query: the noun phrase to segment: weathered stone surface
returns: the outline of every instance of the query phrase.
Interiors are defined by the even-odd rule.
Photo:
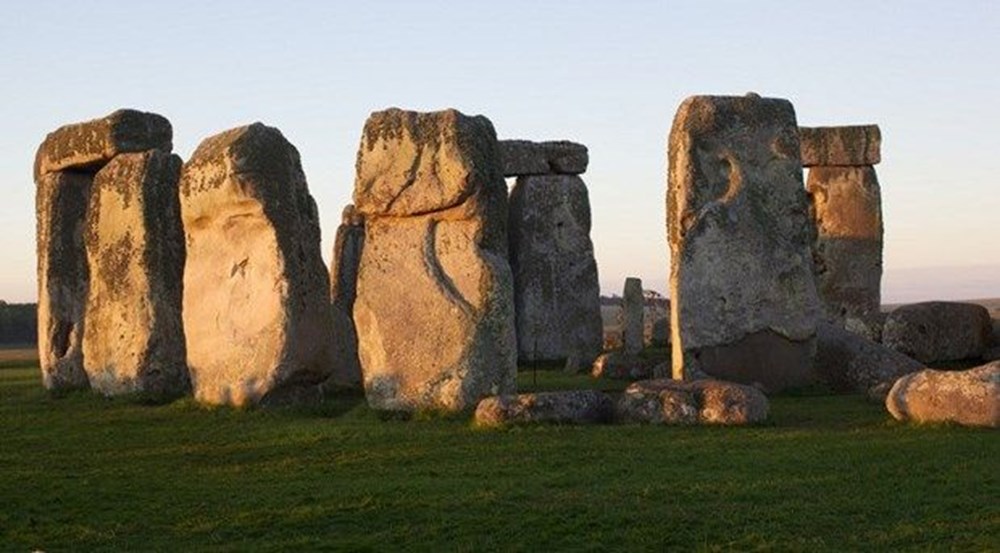
[[[298,152],[277,129],[258,123],[236,128],[205,139],[184,167],[181,185],[181,204],[187,244],[187,262],[184,273],[184,314],[190,370],[196,398],[206,403],[238,405],[294,401],[330,376],[332,339],[329,277],[320,255],[320,232],[316,206],[308,190]]]
[[[601,352],[603,327],[600,310],[600,294],[597,267],[590,235],[591,215],[586,186],[580,178],[575,176],[556,175],[520,177],[511,192],[509,223],[510,263],[514,278],[514,292],[519,360],[523,362],[570,359],[588,365]]]
[[[83,367],[83,325],[89,276],[83,238],[84,224],[93,178],[90,174],[61,171],[40,176],[36,189],[36,223],[38,298],[38,342],[39,360],[44,386],[51,390],[63,390],[89,387],[89,383]]]
[[[1000,362],[993,362],[975,368],[962,371],[941,371],[929,369],[902,377],[894,384],[885,401],[886,408],[894,418],[901,421],[930,422],[951,422],[969,426],[1000,427]]]
[[[669,345],[670,337],[669,315],[663,316],[654,319],[651,324],[647,324],[648,332],[645,337],[645,340],[648,345],[654,347],[664,347]]]
[[[882,344],[924,363],[975,358],[981,358],[989,347],[992,328],[988,310],[980,305],[955,302],[939,302],[935,301],[912,304],[899,307],[888,314],[883,330]]]
[[[924,369],[923,364],[909,357],[835,325],[822,322],[818,328],[816,369],[820,378],[836,391],[868,393],[871,389],[881,384],[894,382],[903,375]]]
[[[358,340],[353,318],[353,310],[356,294],[358,271],[364,244],[364,217],[357,212],[353,205],[347,205],[343,211],[341,224],[337,230],[330,271],[333,318],[333,331],[334,365],[331,380],[333,384],[351,387],[361,385],[362,376],[358,351]]]
[[[849,315],[845,317],[843,326],[846,330],[866,338],[871,341],[878,343],[882,343],[882,332],[887,314],[881,311],[875,311],[863,314],[855,315]]]
[[[843,322],[848,316],[859,317],[878,312],[881,304],[881,290],[883,235],[880,188],[874,168],[869,167],[814,167],[809,170],[807,187],[812,203],[812,213],[817,229],[814,257],[818,291],[829,318]]]
[[[854,126],[819,127],[799,127],[802,165],[807,167],[820,166],[858,166],[875,165],[880,162],[880,151],[881,139],[880,130],[877,125],[860,125]]]
[[[483,396],[510,394],[515,388],[517,350],[514,320],[513,281],[507,258],[507,197],[493,125],[484,116],[468,117],[454,110],[421,114],[393,109],[373,114],[366,124],[359,153],[354,201],[358,211],[365,215],[365,240],[359,272],[354,314],[366,394],[369,404],[378,409],[410,411],[425,408],[459,410],[476,404]]]
[[[623,349],[626,354],[634,355],[641,351],[644,345],[644,302],[641,278],[628,277],[625,282],[622,301],[622,312],[623,324],[622,335]]]
[[[168,120],[160,115],[128,109],[122,109],[100,119],[63,126],[48,135],[37,151],[34,170],[36,182],[43,175],[57,171],[71,169],[80,172],[94,173],[119,153],[140,152],[155,149],[168,153],[172,150],[172,128]]]
[[[766,420],[769,408],[768,399],[755,387],[710,379],[691,381],[681,381],[669,379],[658,379],[632,383],[621,396],[616,407],[618,419],[627,422],[663,424],[701,424],[746,425]]]
[[[589,160],[589,155],[586,146],[568,141],[558,141],[536,142],[524,140],[503,140],[499,142],[504,177],[558,174],[578,175],[586,172]]]
[[[516,424],[539,423],[572,424],[596,424],[610,422],[614,415],[614,402],[604,393],[594,390],[573,390],[488,397],[480,401],[475,412],[474,420],[476,425],[488,427]]]
[[[814,279],[811,252],[813,236],[803,182],[794,109],[786,99],[764,99],[752,94],[742,97],[693,96],[682,103],[675,117],[669,143],[668,234],[671,251],[671,337],[675,378],[684,379],[686,370],[697,369],[721,378],[747,383],[758,382],[771,391],[808,384],[813,380],[812,363],[815,350],[815,333],[821,310]]]
[[[95,175],[89,202],[84,239],[90,277],[86,303],[83,339],[83,362],[92,388],[108,395],[137,392],[166,397],[180,395],[190,389],[185,357],[185,334],[181,316],[182,282],[185,254],[178,196],[178,183],[182,162],[178,156],[155,150],[117,155]]]
[[[670,377],[670,358],[645,358],[627,354],[622,351],[611,351],[599,355],[594,361],[591,368],[591,375],[595,378],[605,378],[617,380],[637,380]]]

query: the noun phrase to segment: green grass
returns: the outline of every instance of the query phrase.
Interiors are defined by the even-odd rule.
[[[769,424],[750,428],[585,427],[541,426],[492,431],[472,429],[467,419],[451,417],[411,421],[382,418],[365,407],[359,397],[342,397],[313,409],[257,410],[206,409],[186,400],[154,407],[77,392],[55,400],[41,389],[36,367],[0,369],[0,550],[232,551],[377,550],[802,550],[1000,550],[1000,435],[996,432],[947,426],[917,427],[893,423],[881,407],[854,396],[775,397]],[[623,385],[539,370],[537,389],[585,384],[615,390]],[[530,387],[534,375],[522,372],[521,387]]]

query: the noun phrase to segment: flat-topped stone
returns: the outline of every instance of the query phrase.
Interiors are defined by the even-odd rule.
[[[503,172],[505,177],[557,174],[577,175],[585,172],[589,162],[589,156],[587,146],[569,141],[554,141],[536,142],[525,140],[499,140],[501,158],[503,162]]]
[[[993,362],[978,367],[962,371],[943,371],[928,369],[902,377],[894,384],[885,400],[886,408],[896,420],[923,423],[950,422],[969,426],[1000,427],[1000,362]]]
[[[38,148],[35,161],[34,174],[36,181],[43,175],[57,171],[69,169],[77,171],[95,173],[115,156],[121,153],[138,152],[155,149],[169,153],[172,148],[172,128],[170,122],[162,116],[130,109],[121,109],[105,117],[85,122],[66,125],[49,134]]]
[[[700,424],[745,425],[765,421],[768,415],[769,403],[763,393],[754,387],[711,379],[684,381],[669,379],[657,379],[632,383],[624,392],[617,403],[617,418],[623,422],[632,422],[662,424]]]
[[[614,414],[614,403],[605,393],[595,390],[573,390],[488,397],[480,401],[475,412],[474,421],[476,425],[488,427],[515,424],[543,423],[560,424],[596,424],[610,422]]]
[[[888,314],[882,331],[882,341],[885,346],[925,363],[979,358],[985,354],[990,346],[992,330],[992,323],[988,309],[978,304],[958,302],[931,301],[900,306]]]
[[[858,125],[852,126],[817,127],[799,127],[802,165],[806,167],[821,166],[858,166],[875,165],[880,162],[881,135],[878,125]]]
[[[751,94],[743,97],[694,96],[684,101],[677,111],[670,136],[667,217],[671,254],[670,297],[674,377],[683,380],[691,369],[740,383],[761,383],[770,391],[810,384],[814,379],[815,332],[821,313],[812,260],[813,235],[799,154],[798,131],[792,103]]]

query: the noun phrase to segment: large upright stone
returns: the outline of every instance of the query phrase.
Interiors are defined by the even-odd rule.
[[[335,354],[332,381],[336,385],[353,387],[361,384],[362,378],[360,363],[358,356],[358,338],[353,319],[353,307],[355,302],[358,272],[364,244],[364,217],[350,204],[342,211],[342,222],[337,229],[330,272],[333,315],[333,335]]]
[[[122,108],[105,117],[85,122],[63,126],[48,135],[37,151],[35,163],[35,180],[46,174],[66,169],[94,173],[119,153],[140,152],[155,149],[168,153],[172,150],[172,128],[168,120],[160,115]]]
[[[378,409],[413,410],[424,408],[460,409],[474,405],[482,396],[513,393],[515,386],[517,349],[514,322],[512,277],[507,259],[507,197],[493,125],[484,116],[468,117],[454,110],[431,113],[418,113],[392,109],[372,114],[366,123],[358,155],[354,202],[365,218],[365,237],[354,310],[365,389],[369,404]]]
[[[188,360],[196,398],[202,402],[237,405],[294,401],[314,392],[331,372],[332,331],[329,276],[321,258],[318,213],[306,182],[297,149],[276,129],[257,123],[206,138],[185,165],[181,183],[181,204],[188,251],[184,277],[184,320],[187,333]]]
[[[39,360],[44,386],[51,390],[85,388],[89,385],[83,366],[83,340],[84,316],[89,278],[83,238],[84,225],[93,177],[89,174],[64,171],[42,175],[37,181],[36,192],[38,307],[38,342]]]
[[[644,348],[644,302],[642,282],[639,278],[628,277],[625,282],[622,301],[623,339],[623,348],[626,354],[636,354]]]
[[[676,114],[670,136],[667,214],[671,261],[671,325],[675,379],[695,369],[717,377],[745,383],[759,382],[771,391],[812,382],[816,329],[821,310],[815,286],[811,256],[812,234],[802,173],[795,113],[790,101],[749,95],[742,97],[694,96],[684,101]]]
[[[818,127],[799,127],[801,159],[804,167],[821,166],[865,166],[878,164],[880,160],[881,135],[878,125],[858,125],[854,126]]]
[[[600,311],[600,294],[597,267],[590,235],[591,214],[587,190],[583,181],[577,176],[552,175],[519,177],[511,193],[509,225],[510,243],[510,262],[513,273],[519,361],[530,362],[542,360],[568,360],[572,363],[588,366],[601,351],[603,326]]]
[[[189,387],[181,312],[182,280],[185,254],[178,196],[178,184],[182,162],[178,156],[155,150],[117,155],[95,176],[86,219],[85,242],[90,278],[86,307],[83,346],[84,367],[93,388],[107,395],[138,392],[167,397],[184,393]]]
[[[812,203],[812,211],[817,230],[814,259],[816,266],[818,292],[831,319],[843,321],[847,318],[863,318],[879,312],[881,303],[880,287],[882,272],[883,227],[880,189],[874,168],[870,166],[858,167],[814,167],[809,170],[807,187]]]

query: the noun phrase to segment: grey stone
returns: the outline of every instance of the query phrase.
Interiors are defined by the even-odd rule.
[[[836,391],[867,393],[873,388],[886,383],[891,384],[901,377],[924,368],[923,364],[909,357],[835,325],[827,323],[821,323],[818,328],[816,366],[819,377]]]
[[[330,271],[333,318],[333,331],[334,363],[331,384],[350,387],[359,386],[362,382],[362,376],[360,362],[358,355],[358,340],[353,318],[353,311],[356,295],[358,272],[364,244],[364,217],[356,211],[353,205],[347,205],[342,214],[342,221],[337,230]]]
[[[500,152],[503,163],[503,172],[506,177],[558,174],[578,175],[585,172],[589,161],[588,149],[584,145],[567,141],[534,142],[525,140],[499,140]]]
[[[141,153],[118,154],[95,175],[88,207],[84,238],[89,274],[83,341],[83,364],[92,388],[108,395],[140,392],[152,396],[169,397],[185,394],[190,388],[186,362],[185,331],[182,322],[182,278],[185,261],[185,250],[178,195],[178,184],[182,162],[178,156],[154,150]]]
[[[644,345],[644,300],[641,280],[633,277],[627,277],[625,283],[623,291],[622,306],[623,327],[622,334],[623,349],[626,354],[634,355],[641,351]]]
[[[767,419],[769,408],[767,398],[755,387],[710,379],[690,381],[683,381],[668,379],[657,379],[633,383],[623,393],[616,406],[617,418],[624,422],[663,424],[701,424],[744,425],[762,422]]]
[[[952,422],[963,425],[996,428],[1000,427],[1000,362],[994,362],[963,371],[939,371],[929,369],[905,376],[896,381],[885,400],[886,408],[896,420],[924,423]]]
[[[36,182],[43,175],[57,171],[70,169],[80,172],[95,173],[119,153],[132,153],[155,149],[168,153],[172,150],[172,128],[168,120],[160,115],[129,109],[121,109],[103,118],[64,126],[49,134],[40,146],[36,154],[34,173]]]
[[[818,166],[860,166],[875,165],[880,162],[881,135],[878,125],[860,125],[854,126],[819,127],[799,127],[802,165],[807,167]]]
[[[51,391],[87,388],[89,383],[83,367],[83,339],[84,317],[89,276],[83,238],[84,226],[93,178],[90,174],[58,171],[42,175],[36,183],[36,228],[38,296],[38,341],[39,361],[44,386]]]
[[[888,314],[883,330],[883,345],[893,349],[924,363],[980,358],[986,353],[990,345],[992,326],[988,310],[980,305],[956,302],[923,302],[899,307]]]
[[[510,263],[514,278],[514,289],[519,361],[524,362],[571,359],[588,366],[602,350],[602,326],[597,266],[590,237],[591,219],[586,185],[576,176],[555,175],[520,177],[511,192],[508,230],[510,237]]]
[[[843,323],[847,317],[862,317],[880,311],[883,249],[883,227],[880,189],[875,170],[870,167],[814,167],[809,170],[807,187],[812,203],[812,212],[817,231],[814,256],[818,290],[830,318]]]
[[[205,403],[241,405],[283,403],[317,395],[305,389],[317,387],[330,376],[333,344],[329,276],[321,258],[318,213],[303,172],[298,152],[277,129],[256,123],[217,134],[204,140],[184,167],[181,185],[181,205],[188,250],[184,276],[184,318],[191,375],[196,398]]]
[[[358,158],[358,173],[354,194],[355,207],[365,216],[365,240],[359,271],[354,313],[367,401],[375,409],[410,411],[428,408],[458,410],[474,405],[484,396],[510,394],[515,390],[517,347],[514,319],[512,276],[507,258],[507,194],[493,125],[484,116],[468,117],[454,110],[431,113],[414,113],[394,109],[372,114],[365,127]]]
[[[696,368],[717,377],[745,383],[758,382],[771,391],[808,384],[814,381],[815,332],[822,311],[815,286],[811,253],[813,238],[802,174],[794,109],[788,100],[762,98],[752,94],[742,97],[693,96],[684,101],[677,112],[669,140],[668,235],[671,252],[671,295],[674,378],[683,379],[686,372]]]
[[[477,426],[491,427],[516,424],[544,423],[565,424],[595,424],[611,422],[614,415],[614,402],[604,393],[594,390],[574,390],[488,397],[479,402],[473,419]]]
[[[669,356],[665,358],[646,358],[627,354],[622,351],[618,350],[603,353],[594,360],[591,369],[591,376],[595,378],[605,378],[615,380],[639,380],[668,377],[670,375]]]

